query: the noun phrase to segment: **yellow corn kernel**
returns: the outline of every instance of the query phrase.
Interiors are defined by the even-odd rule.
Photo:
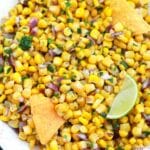
[[[100,33],[97,29],[94,29],[90,32],[90,36],[94,39],[96,40],[96,38],[97,40],[100,35]]]
[[[97,62],[97,56],[96,55],[92,55],[88,58],[88,62],[91,64],[96,64]]]
[[[30,135],[32,132],[32,128],[28,125],[27,125],[23,127],[24,134],[26,135]]]
[[[22,12],[22,13],[24,16],[32,14],[31,13],[31,9],[27,7],[25,7]]]
[[[96,143],[99,138],[97,133],[91,133],[89,136],[89,140],[95,143]]]
[[[104,104],[98,104],[100,105],[96,108],[96,112],[101,113],[106,112],[107,108]]]
[[[0,120],[6,122],[8,122],[9,121],[9,117],[7,116],[0,116]]]
[[[27,136],[27,134],[26,136],[24,132],[19,132],[19,139],[24,140],[26,140]]]
[[[31,94],[31,89],[29,88],[25,88],[22,92],[22,96],[25,98],[30,98]]]
[[[72,33],[71,29],[68,27],[67,26],[64,30],[64,35],[66,36],[70,36]]]
[[[79,125],[73,125],[71,128],[71,132],[74,133],[78,133],[79,131]]]
[[[12,96],[12,97],[14,100],[18,100],[22,97],[20,92],[16,91],[15,91]]]
[[[81,8],[77,8],[75,13],[75,17],[80,18],[84,18],[85,16],[85,9],[80,7]]]
[[[90,120],[92,117],[91,113],[84,111],[82,113],[82,117],[86,118],[86,119]]]
[[[128,132],[124,130],[119,130],[119,135],[122,137],[126,137],[128,134]]]
[[[138,137],[141,136],[142,132],[142,128],[138,127],[133,127],[132,132],[132,133],[134,137]]]
[[[9,25],[4,28],[4,29],[6,33],[13,33],[14,31],[14,29],[12,25]]]
[[[94,117],[92,120],[94,124],[98,127],[100,127],[101,123],[101,119],[100,121],[99,117]]]
[[[44,84],[45,82],[45,84],[50,82],[51,80],[51,76],[48,75],[48,76],[43,77],[42,80]]]
[[[130,138],[129,142],[132,146],[133,145],[136,143],[136,140],[133,136],[132,138]]]
[[[0,54],[4,53],[3,52],[3,45],[0,44]]]
[[[7,95],[3,95],[1,96],[0,97],[0,103],[1,103],[5,100],[6,96]]]
[[[80,121],[83,125],[87,125],[88,124],[88,120],[82,117],[79,117],[79,123]]]
[[[85,84],[84,87],[85,91],[87,94],[95,90],[96,89],[94,84]]]
[[[50,5],[49,8],[50,12],[57,16],[58,14],[59,16],[60,10],[60,6],[58,5]]]
[[[5,87],[1,82],[0,85],[0,96],[3,92]]]
[[[106,140],[105,142],[103,139],[99,139],[101,140],[98,140],[98,145],[103,148],[106,148],[107,146]]]
[[[82,127],[81,125],[79,129],[81,133],[87,133],[88,131],[87,127],[82,125]]]
[[[44,63],[44,59],[42,55],[40,53],[36,53],[34,57],[34,60],[36,64],[43,64]]]
[[[47,28],[48,24],[46,20],[44,19],[40,19],[38,23],[38,27],[43,29]]]
[[[61,58],[62,56],[63,61],[67,62],[70,61],[71,55],[71,54],[67,52],[63,52]]]
[[[57,66],[61,66],[62,62],[63,62],[62,58],[59,57],[55,57],[53,60],[53,64]]]
[[[135,55],[134,51],[126,51],[125,53],[125,57],[128,58],[134,58],[135,56]]]
[[[20,73],[16,72],[17,73],[13,73],[11,76],[12,79],[17,83],[21,83],[22,79]]]
[[[131,128],[129,123],[122,123],[124,124],[120,124],[120,130],[122,130],[123,132],[123,130],[128,132],[128,130],[129,132]]]
[[[95,99],[97,100],[93,103],[92,108],[95,109],[96,109],[103,100],[103,98],[101,99]]]
[[[137,104],[135,108],[138,113],[140,113],[144,112],[144,105],[142,104]]]
[[[102,64],[107,67],[110,67],[113,63],[112,59],[111,58],[107,56],[108,57],[106,57],[102,60]]]
[[[24,88],[32,88],[33,83],[32,79],[28,78],[26,79],[25,79],[23,84],[24,86]]]
[[[71,85],[71,87],[75,92],[84,97],[86,94],[85,93],[83,84],[79,81],[75,81],[77,82],[73,82]]]
[[[28,71],[31,72],[36,72],[37,70],[38,69],[34,66],[29,66]]]
[[[15,63],[16,67],[15,68],[17,72],[22,72],[24,69],[24,67],[21,62],[17,60]]]
[[[134,59],[128,58],[126,58],[126,62],[129,66],[133,67],[131,66],[134,66],[134,62],[135,64]]]
[[[122,24],[120,22],[114,25],[115,32],[116,31],[118,32],[123,31],[124,28]]]
[[[107,7],[104,9],[104,15],[105,13],[106,17],[111,17],[112,13],[112,12],[111,8]]]
[[[58,150],[58,145],[56,140],[52,140],[50,143],[50,150]]]
[[[143,59],[146,61],[150,61],[150,51],[146,51],[143,55]]]

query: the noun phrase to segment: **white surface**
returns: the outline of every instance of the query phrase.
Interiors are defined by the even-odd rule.
[[[3,149],[4,150],[29,150],[28,144],[27,143],[20,140],[19,140],[17,135],[9,126],[4,123],[0,121],[0,145]],[[8,11],[19,1],[17,0],[0,0],[0,20],[4,17],[8,15]]]
[[[0,0],[0,21],[2,17],[7,16],[8,12],[18,1],[19,0]]]
[[[28,144],[27,143],[20,140],[19,141],[17,134],[12,130],[14,129],[12,129],[6,124],[0,121],[0,145],[3,149],[4,150],[29,150]]]

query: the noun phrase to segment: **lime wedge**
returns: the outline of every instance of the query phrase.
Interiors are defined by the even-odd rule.
[[[107,113],[107,118],[110,119],[116,119],[120,118],[124,116],[132,109],[135,104],[138,97],[138,90],[136,82],[131,76],[128,75],[127,74],[123,83],[122,88],[121,90],[115,98],[113,103],[112,104],[111,108],[108,114]]]

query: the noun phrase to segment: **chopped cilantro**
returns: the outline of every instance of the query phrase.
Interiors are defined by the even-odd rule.
[[[72,4],[68,1],[66,1],[65,4],[68,9],[71,5]]]
[[[101,116],[104,118],[106,118],[107,114],[104,112],[100,113],[100,117]]]
[[[67,23],[73,23],[75,21],[71,18],[67,18]]]
[[[26,80],[25,79],[29,78],[28,75],[26,75],[22,77],[22,81]]]
[[[93,44],[94,43],[90,40],[88,44],[85,46],[88,48],[90,48]]]
[[[6,72],[7,74],[11,71],[11,67],[9,67]]]
[[[82,32],[81,28],[78,28],[77,31],[77,33],[81,34]]]
[[[119,146],[115,149],[118,150],[125,150],[120,146]]]
[[[103,76],[104,72],[102,71],[101,70],[98,74],[100,77]]]
[[[52,95],[55,97],[59,98],[60,97],[60,93],[56,92]]]
[[[4,69],[4,67],[2,66],[0,66],[0,73],[3,73]]]
[[[8,48],[4,50],[5,53],[9,55],[12,53],[12,49],[10,48]]]
[[[111,78],[107,80],[110,81],[112,84],[113,82],[113,78]]]
[[[150,131],[143,131],[143,133],[145,136],[149,136],[150,135]]]
[[[121,63],[125,68],[126,70],[128,68],[128,64],[123,60],[122,59]]]
[[[23,36],[20,41],[19,46],[20,46],[22,50],[27,50],[31,48],[32,41],[32,37],[30,36]]]
[[[71,75],[71,81],[75,81],[76,79],[76,75]]]
[[[47,40],[48,44],[51,44],[53,41],[53,39],[49,38]]]
[[[48,64],[47,68],[49,72],[50,72],[54,73],[55,71],[55,66],[51,64]]]

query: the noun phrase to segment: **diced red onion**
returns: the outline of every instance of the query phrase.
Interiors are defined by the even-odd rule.
[[[52,83],[50,83],[50,85],[49,83],[47,87],[55,91],[56,92],[60,91],[59,90],[58,86]]]
[[[110,85],[106,85],[108,86],[104,86],[104,89],[108,92],[112,92],[113,91],[113,87]]]
[[[26,105],[21,106],[18,111],[20,113],[25,111],[28,107],[28,105],[24,104]]]
[[[88,35],[87,38],[88,39],[91,41],[92,41],[93,44],[96,44],[93,38]]]
[[[31,20],[29,22],[29,26],[31,29],[35,27],[35,25],[36,27],[38,23],[38,19],[36,18],[31,18]]]
[[[19,129],[21,129],[27,124],[25,122],[19,122]]]
[[[38,31],[38,29],[39,28],[35,27],[30,30],[32,31],[30,31],[32,35],[36,35]]]
[[[80,138],[79,139],[83,140],[87,140],[87,136],[84,134],[80,134],[82,133],[76,135]]]
[[[52,58],[53,57],[55,56],[55,52],[54,54],[53,50],[49,50],[48,52]]]
[[[102,79],[107,80],[111,78],[111,77],[108,73],[104,73],[101,77]]]
[[[103,0],[99,0],[100,3],[103,3],[105,1]]]
[[[116,37],[123,34],[123,32],[113,32],[115,33],[111,33],[112,38],[113,37]]]
[[[20,97],[19,100],[19,102],[24,102],[24,98],[22,97]]]
[[[145,89],[150,87],[150,79],[146,79],[143,83],[142,85],[142,89]]]
[[[8,62],[14,69],[15,67],[15,61],[13,56],[12,55],[8,58]]]
[[[15,35],[14,33],[4,33],[2,34],[5,38],[12,39],[13,39]]]
[[[0,55],[0,65],[4,65],[4,60],[2,55]]]
[[[150,115],[146,115],[145,113],[142,113],[143,118],[144,118],[146,123],[147,123],[148,126],[150,126]]]

